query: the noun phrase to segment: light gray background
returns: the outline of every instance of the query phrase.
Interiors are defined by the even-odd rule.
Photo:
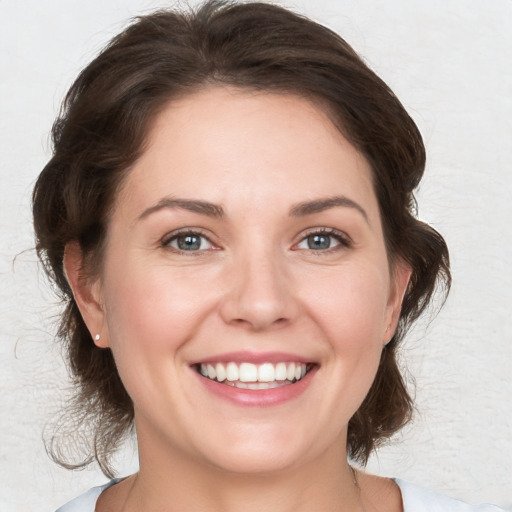
[[[420,215],[444,234],[451,248],[454,284],[448,303],[436,319],[411,333],[403,353],[407,367],[416,380],[418,415],[393,446],[382,450],[368,465],[372,471],[405,478],[471,502],[492,501],[512,511],[512,378],[512,180],[510,168],[512,161],[512,2],[508,0],[322,0],[298,0],[291,5],[341,33],[395,91],[422,129],[429,155],[427,174],[419,193]],[[97,470],[73,473],[57,468],[47,457],[40,437],[45,423],[54,416],[67,386],[58,348],[53,345],[53,296],[36,265],[30,222],[30,194],[35,178],[50,155],[48,133],[63,96],[76,74],[130,17],[170,3],[162,1],[124,0],[0,0],[0,388],[0,512],[50,510],[88,487],[105,481]],[[123,475],[135,466],[135,458],[126,453],[121,471]]]

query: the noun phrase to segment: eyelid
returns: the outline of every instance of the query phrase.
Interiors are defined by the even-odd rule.
[[[161,238],[160,245],[165,248],[169,248],[176,252],[183,253],[194,254],[203,253],[214,250],[218,250],[221,248],[212,241],[212,236],[202,228],[190,227],[183,227],[168,233]],[[303,241],[309,236],[318,234],[335,238],[340,244],[324,250],[317,250],[309,249],[313,252],[323,253],[336,250],[338,247],[345,248],[350,248],[353,244],[352,239],[344,232],[334,228],[320,227],[314,227],[308,229],[300,234],[297,241],[292,245],[292,250],[303,250],[297,248],[297,245]],[[199,236],[207,240],[212,247],[205,249],[201,249],[193,251],[184,251],[174,247],[170,246],[170,242],[181,235],[194,235]]]
[[[305,240],[308,236],[319,234],[319,235],[330,236],[334,238],[339,242],[339,247],[338,245],[334,247],[324,250],[316,250],[310,249],[310,251],[319,253],[323,253],[336,250],[338,247],[345,248],[349,248],[353,246],[353,242],[349,235],[344,232],[334,228],[320,227],[316,227],[314,228],[310,228],[300,234],[298,241],[293,245],[292,250],[300,250],[298,249],[293,249],[300,243]]]
[[[219,248],[212,240],[211,236],[201,228],[189,227],[185,227],[173,231],[168,233],[161,238],[160,244],[163,248],[167,248],[179,253],[195,254],[199,254],[204,253],[208,251],[214,250],[218,250]],[[169,244],[174,240],[181,235],[193,235],[201,237],[207,240],[212,247],[207,249],[201,249],[194,251],[188,251],[180,250],[179,248],[173,247]]]

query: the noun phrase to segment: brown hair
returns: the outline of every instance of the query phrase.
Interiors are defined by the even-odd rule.
[[[99,56],[83,70],[68,93],[53,130],[54,154],[39,176],[33,195],[33,211],[38,253],[50,279],[56,284],[65,306],[58,335],[64,341],[77,393],[65,417],[81,424],[87,435],[83,460],[67,467],[81,467],[96,459],[105,474],[111,475],[110,457],[133,424],[133,405],[118,375],[111,350],[96,348],[84,323],[63,272],[63,256],[66,243],[78,240],[85,258],[87,275],[97,273],[110,212],[121,182],[142,151],[151,122],[166,103],[212,83],[302,96],[324,107],[337,127],[371,164],[389,257],[403,259],[413,270],[404,300],[398,328],[391,342],[384,348],[377,375],[368,395],[349,423],[348,456],[364,464],[374,448],[402,427],[411,418],[412,402],[396,362],[396,349],[408,327],[428,305],[438,283],[444,283],[447,292],[450,284],[448,253],[444,239],[430,227],[416,219],[414,191],[424,173],[425,151],[419,130],[393,93],[341,37],[323,26],[283,8],[268,4],[209,1],[193,12],[164,11],[141,17],[109,43]],[[60,460],[59,443],[56,435],[49,450]],[[77,432],[69,432],[75,445]]]

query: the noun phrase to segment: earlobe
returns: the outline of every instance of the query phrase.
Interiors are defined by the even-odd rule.
[[[88,328],[92,338],[97,346],[101,348],[108,348],[108,337],[103,332],[105,323],[104,310],[99,279],[92,279],[85,273],[82,251],[78,243],[74,241],[67,244],[65,248],[63,262],[63,268],[64,274],[72,291],[76,303],[81,313],[83,319]]]
[[[412,271],[411,267],[404,260],[399,260],[395,265],[391,278],[391,287],[388,305],[388,321],[383,344],[386,345],[393,337],[396,331],[402,307],[403,300],[409,284]]]

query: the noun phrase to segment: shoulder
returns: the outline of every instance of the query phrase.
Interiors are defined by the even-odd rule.
[[[97,501],[102,492],[119,481],[121,479],[115,479],[101,486],[98,486],[90,489],[86,492],[56,510],[56,512],[94,512],[95,510]]]
[[[470,505],[460,501],[423,488],[414,484],[398,479],[393,479],[399,487],[402,495],[403,506],[404,512],[505,512],[504,510],[496,506],[488,504]]]

